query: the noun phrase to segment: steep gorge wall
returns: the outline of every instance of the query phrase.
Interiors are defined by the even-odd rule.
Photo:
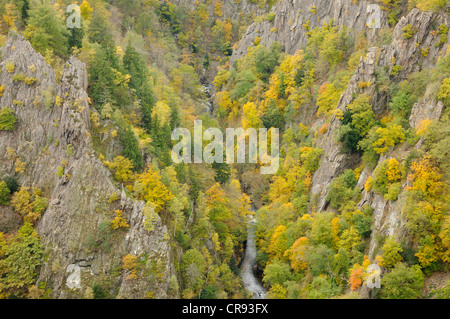
[[[282,0],[272,8],[271,13],[276,15],[272,21],[255,22],[249,26],[246,33],[240,41],[235,49],[231,58],[231,63],[246,55],[248,47],[252,45],[258,36],[261,45],[268,46],[277,41],[279,42],[286,53],[293,54],[306,45],[308,28],[312,29],[322,26],[324,22],[330,23],[332,19],[335,25],[344,26],[358,30],[365,30],[369,38],[373,37],[376,30],[388,26],[386,11],[380,10],[375,1],[360,0],[355,3],[351,0]],[[379,19],[375,18],[377,11],[379,14]]]
[[[66,64],[59,84],[52,69],[21,35],[13,35],[2,49],[0,82],[5,88],[0,104],[12,109],[18,118],[14,131],[0,131],[0,176],[14,176],[22,186],[42,188],[50,204],[38,224],[38,231],[42,238],[47,257],[40,272],[39,281],[45,281],[53,291],[53,298],[81,297],[93,284],[107,277],[111,284],[108,293],[126,298],[143,298],[147,292],[153,293],[154,297],[166,297],[168,282],[173,270],[167,230],[159,218],[154,223],[154,230],[149,232],[144,229],[143,202],[131,200],[113,184],[111,174],[93,152],[90,131],[90,108],[86,91],[87,85],[87,72],[84,63],[72,57]],[[140,280],[126,280],[127,273],[121,270],[121,258],[127,254],[148,257],[148,262],[138,274]],[[108,225],[115,216],[115,209],[121,209],[130,226],[126,231],[105,232],[101,225]],[[69,289],[66,279],[73,274],[73,269],[79,269],[81,282]],[[30,85],[12,79],[15,74],[22,74],[38,81]],[[15,157],[27,165],[24,173],[15,172]],[[121,199],[112,203],[108,200],[113,193],[121,195]],[[64,176],[58,177],[56,173],[65,161]],[[15,65],[11,74],[5,69],[7,63]]]
[[[424,12],[415,8],[399,20],[393,31],[391,45],[369,48],[367,55],[361,58],[360,62],[338,103],[337,109],[344,112],[346,108],[358,94],[367,94],[370,98],[374,113],[379,116],[387,112],[389,97],[386,92],[380,92],[375,84],[377,79],[377,71],[384,68],[390,76],[390,81],[398,83],[406,79],[411,73],[427,68],[435,68],[438,59],[445,53],[450,42],[439,45],[440,35],[435,31],[440,24],[450,26],[450,16],[445,13]],[[333,19],[335,24],[352,28],[357,32],[365,31],[370,43],[373,43],[375,32],[366,25],[374,1],[360,1],[356,4],[351,1],[334,1],[286,0],[278,3],[271,11],[276,14],[272,22],[267,21],[252,24],[234,52],[232,58],[232,63],[246,54],[248,47],[254,45],[256,36],[260,38],[260,44],[267,46],[276,41],[280,42],[286,53],[293,54],[307,43],[306,29],[302,26],[308,21],[311,29]],[[326,200],[332,180],[336,178],[347,168],[354,168],[360,161],[359,155],[341,153],[341,144],[338,140],[341,121],[333,115],[330,121],[328,131],[317,139],[316,145],[325,151],[319,168],[312,178],[310,211],[318,212],[330,209]],[[402,213],[405,198],[402,192],[397,201],[386,201],[383,197],[372,190],[367,193],[364,189],[364,183],[372,172],[366,167],[361,174],[357,184],[361,191],[361,199],[358,204],[359,209],[368,204],[373,208],[373,217],[372,232],[369,244],[369,258],[372,262],[380,251],[378,239],[382,236],[393,236],[400,242],[408,235],[405,228],[406,220]],[[442,102],[425,97],[414,105],[409,120],[411,127],[415,128],[425,118],[432,120],[440,118],[445,107]],[[380,157],[378,164],[394,156],[403,161],[411,150],[401,145]],[[415,31],[411,37],[405,37],[403,28],[410,24]],[[385,12],[381,11],[380,29],[387,26],[387,17]],[[394,66],[400,66],[401,70],[394,75],[391,74]],[[370,297],[368,289],[362,291],[362,296]],[[415,149],[422,148],[423,140],[416,144]],[[368,87],[358,85],[362,82],[371,83]],[[318,10],[314,13],[310,10],[314,4]],[[319,119],[316,124],[324,122]],[[404,182],[402,189],[408,185]]]

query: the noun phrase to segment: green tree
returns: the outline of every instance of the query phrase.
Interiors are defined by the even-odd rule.
[[[291,279],[292,273],[291,275],[289,264],[276,260],[269,264],[268,264],[264,271],[263,282],[273,286],[277,284],[281,285],[285,282]]]
[[[357,182],[354,171],[347,168],[347,170],[337,178],[333,180],[330,186],[330,190],[327,196],[327,200],[334,209],[340,209],[344,205],[356,195],[358,191],[355,187]]]
[[[219,163],[213,162],[212,167],[215,171],[215,181],[218,182],[223,185],[227,183],[229,180],[231,176],[230,165],[224,162],[223,163]]]
[[[375,123],[374,114],[372,107],[369,102],[370,100],[369,96],[362,94],[355,99],[352,103],[347,106],[347,109],[350,110],[351,114],[352,121],[352,125],[356,130],[361,137],[364,137]]]
[[[69,32],[67,31],[64,19],[58,13],[49,0],[37,1],[39,0],[33,0],[31,4],[28,14],[27,26],[24,35],[31,43],[35,49],[44,55],[46,50],[50,49],[57,55],[63,57],[68,57],[68,38]]]
[[[263,125],[268,129],[272,128],[270,127],[277,128],[283,128],[285,123],[285,121],[282,113],[278,107],[276,105],[275,100],[271,100],[268,105],[266,114],[261,118]]]
[[[450,78],[445,78],[447,79],[444,79],[440,89],[438,93],[438,98],[444,102],[446,106],[449,106],[450,104]]]
[[[41,244],[39,236],[30,223],[25,223],[19,230],[17,234],[9,241],[5,243],[0,242],[0,294],[7,293],[17,296],[22,296],[30,285],[34,284],[37,276],[38,270],[41,264],[44,250]]]
[[[257,79],[251,70],[243,70],[236,74],[236,83],[234,89],[230,92],[230,96],[232,100],[236,100],[245,96],[254,86]]]
[[[87,32],[88,38],[90,42],[97,43],[101,45],[106,48],[114,48],[114,41],[112,33],[112,29],[106,18],[104,13],[100,10],[94,10],[92,17],[90,20],[89,27]]]
[[[9,189],[11,194],[12,194],[19,190],[19,185],[16,179],[12,177],[8,176],[3,179],[6,183],[8,188]]]
[[[399,263],[391,272],[384,275],[381,284],[382,287],[381,296],[387,299],[416,299],[422,297],[421,289],[424,283],[424,276],[419,266],[415,265],[411,267],[407,267],[404,263]]]
[[[123,58],[123,65],[128,74],[131,76],[129,84],[130,87],[136,89],[134,90],[139,90],[147,79],[148,71],[145,65],[145,61],[138,52],[137,52],[135,48],[130,45],[128,45],[125,51]],[[136,93],[140,98],[140,92],[138,91]]]
[[[181,263],[181,272],[182,270],[184,280],[188,288],[191,288],[197,290],[201,287],[204,281],[203,276],[206,266],[205,262],[206,262],[204,257],[198,250],[194,249],[190,249],[185,252],[182,258]]]
[[[130,88],[134,89],[137,97],[140,101],[141,124],[150,134],[151,128],[151,116],[153,107],[156,101],[150,81],[148,79],[149,73],[142,56],[137,52],[135,48],[128,44],[123,59],[123,67],[130,76],[130,80],[129,84]]]
[[[254,58],[254,62],[256,74],[260,80],[267,82],[270,76],[273,72],[275,68],[279,63],[281,52],[281,48],[280,43],[276,42],[268,49],[262,45],[258,45],[255,49],[253,53]]]
[[[331,246],[333,238],[331,222],[334,216],[333,213],[322,212],[315,215],[310,235],[311,239],[317,244],[321,244]]]
[[[114,98],[113,87],[114,89],[114,72],[110,62],[108,59],[108,54],[106,49],[99,47],[96,50],[94,55],[89,63],[88,71],[89,73],[89,94],[97,110],[101,112],[101,106],[110,103],[116,104]]]
[[[311,285],[310,290],[308,294],[308,298],[313,299],[325,299],[330,298],[340,293],[342,289],[337,286],[331,282],[331,280],[327,277],[315,277],[312,282]]]
[[[139,148],[138,141],[131,127],[127,127],[127,128],[119,130],[119,139],[123,147],[122,155],[132,161],[135,170],[140,171],[143,167],[143,157]]]
[[[145,81],[139,90],[140,94],[140,107],[141,123],[143,127],[147,130],[147,132],[151,133],[152,121],[152,110],[154,106],[156,99],[153,92],[151,85],[149,81]]]
[[[328,274],[333,269],[334,257],[334,250],[322,244],[321,245],[309,247],[305,254],[307,263],[308,263],[310,269],[314,276],[318,276],[321,274]]]
[[[212,285],[210,285],[201,291],[200,299],[217,299],[217,294],[218,292],[216,287]]]

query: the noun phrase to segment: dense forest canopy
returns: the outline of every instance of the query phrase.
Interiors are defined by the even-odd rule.
[[[186,1],[150,0],[84,0],[68,11],[69,0],[0,0],[0,44],[3,48],[22,35],[55,72],[55,88],[32,91],[35,96],[17,99],[21,91],[41,85],[40,70],[33,64],[22,65],[2,54],[1,78],[10,82],[0,83],[0,186],[0,298],[114,298],[126,295],[124,283],[135,283],[138,298],[253,298],[242,281],[240,265],[243,259],[249,219],[256,219],[256,269],[269,298],[284,299],[313,298],[449,298],[450,226],[449,208],[450,82],[449,2],[445,0],[348,0],[350,10],[365,10],[367,3],[378,5],[386,23],[374,31],[365,25],[362,30],[327,18],[318,1],[302,1],[309,5],[296,13],[298,21],[283,19],[280,7],[290,1],[262,0],[208,0]],[[71,175],[79,157],[77,141],[65,144],[51,137],[33,142],[45,143],[37,156],[59,156],[47,161],[51,167],[51,182],[42,182],[34,159],[28,157],[25,144],[7,144],[15,138],[22,139],[23,118],[38,110],[41,115],[64,111],[73,91],[58,96],[56,85],[65,86],[64,72],[80,60],[87,68],[87,108],[75,100],[70,107],[76,114],[84,114],[91,159],[104,169],[105,191],[100,187],[98,198],[90,194],[96,187]],[[171,157],[173,129],[182,127],[194,132],[194,119],[203,121],[203,129],[238,127],[245,129],[280,129],[280,166],[275,175],[260,175],[260,164],[196,163],[174,163]],[[59,205],[53,196],[58,185],[78,183],[83,191],[69,196],[86,196],[91,202],[78,211],[81,217],[91,211],[100,217],[79,248],[73,242],[70,249],[107,260],[93,276],[82,277],[82,288],[67,289],[66,281],[64,252],[55,248],[42,220]],[[140,254],[122,244],[135,235],[137,217],[150,241],[157,237],[167,243],[168,258],[150,255],[148,246]],[[286,28],[297,29],[308,38],[290,53],[283,43]],[[381,279],[380,286],[370,290],[368,283],[374,275]],[[67,21],[79,12],[79,27],[69,27]],[[125,198],[139,204],[139,213],[123,204]],[[244,54],[236,55],[250,35],[254,37]],[[44,127],[66,129],[62,120]],[[306,13],[318,21],[309,20],[298,23]],[[140,282],[152,283],[156,288],[140,287]],[[72,221],[83,226],[82,217]],[[323,164],[331,160],[333,169]],[[410,23],[416,16],[420,23]]]

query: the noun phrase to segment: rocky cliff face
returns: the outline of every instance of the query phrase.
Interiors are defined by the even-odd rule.
[[[267,10],[264,5],[263,7],[259,6],[258,2],[246,0],[236,1],[221,1],[222,5],[221,9],[222,17],[216,17],[221,19],[225,18],[238,19],[243,15],[252,15],[250,14],[259,15],[265,13]],[[211,1],[203,0],[174,0],[170,2],[177,5],[182,5],[186,6],[190,9],[194,9],[198,3],[205,3],[208,5],[210,16],[213,17],[215,16],[214,11],[216,5],[210,5]],[[215,2],[212,3],[215,4]]]
[[[307,34],[309,30],[323,25],[324,22],[330,23],[332,19],[335,25],[344,26],[358,30],[366,30],[369,38],[373,36],[376,30],[387,26],[387,16],[385,11],[380,10],[379,6],[373,1],[362,0],[358,1],[348,0],[319,0],[315,1],[307,0],[282,0],[272,8],[271,13],[276,15],[272,21],[268,20],[251,24],[246,33],[240,41],[231,58],[231,63],[246,55],[248,47],[254,43],[256,37],[260,37],[260,44],[268,46],[277,40],[282,45],[286,53],[293,54],[307,44]],[[375,15],[379,12],[379,16]]]
[[[361,61],[345,92],[341,96],[338,107],[343,111],[357,93],[366,93],[371,97],[374,113],[381,114],[387,107],[387,98],[378,92],[373,85],[367,88],[361,89],[357,88],[358,82],[375,82],[375,69],[380,68],[387,68],[390,74],[394,65],[399,65],[403,68],[398,75],[398,81],[405,78],[413,72],[429,67],[434,67],[439,57],[448,45],[436,46],[440,38],[431,32],[432,25],[449,24],[448,18],[427,12],[412,10],[410,14],[400,20],[394,30],[392,45],[370,49],[365,59]],[[397,201],[387,201],[380,195],[371,191],[367,193],[364,189],[364,184],[370,174],[366,167],[359,178],[358,185],[362,193],[362,198],[358,205],[359,209],[368,203],[373,209],[373,219],[372,232],[369,247],[369,259],[374,260],[375,256],[380,253],[377,237],[382,236],[395,236],[399,243],[406,235],[405,225],[406,221],[402,214],[402,208],[403,194],[400,195]],[[312,195],[318,201],[317,210],[321,211],[327,209],[326,197],[329,191],[329,183],[345,169],[350,167],[354,158],[339,152],[340,144],[335,140],[341,122],[333,117],[328,131],[321,144],[325,152],[321,165],[313,178],[312,189]],[[412,127],[417,127],[421,120],[428,118],[432,120],[440,118],[444,107],[443,102],[431,101],[426,99],[414,105],[409,121]],[[379,163],[394,156],[404,161],[408,153],[401,149],[397,149],[389,152],[380,158]],[[402,29],[408,24],[416,25],[419,31],[410,38],[405,40]],[[367,289],[361,293],[367,297],[369,293]],[[419,141],[415,148],[420,148],[423,141]],[[429,55],[423,54],[424,50],[429,50]],[[407,183],[402,186],[403,190]]]
[[[143,298],[147,292],[158,298],[165,297],[170,276],[173,272],[167,230],[158,218],[154,223],[154,230],[150,233],[143,228],[143,203],[129,199],[112,181],[110,173],[94,153],[90,133],[90,110],[87,93],[87,72],[84,63],[72,57],[66,64],[59,84],[52,69],[21,35],[11,37],[2,49],[0,82],[5,88],[0,105],[11,107],[18,118],[14,131],[0,131],[0,176],[14,176],[22,186],[40,187],[51,203],[38,223],[38,230],[45,247],[47,257],[40,273],[39,281],[45,281],[52,290],[54,298],[80,297],[90,293],[93,284],[108,281],[107,293],[124,298]],[[121,269],[121,258],[128,254],[135,255],[145,259],[145,264],[138,274],[139,280],[126,279],[128,274]],[[126,231],[111,231],[106,227],[115,216],[114,210],[122,210],[130,226]],[[22,174],[15,171],[14,163],[17,158],[26,164],[26,169]],[[64,175],[57,177],[57,167],[64,167]],[[109,200],[114,193],[121,195],[121,199],[114,201]],[[14,72],[6,71],[6,64],[14,65]],[[21,75],[22,79],[36,79],[28,82],[19,80],[13,75]]]
[[[440,38],[431,32],[432,25],[449,24],[448,18],[414,9],[408,16],[402,18],[394,29],[393,40],[391,45],[380,48],[371,48],[365,58],[361,60],[359,65],[350,81],[346,90],[342,95],[338,104],[338,110],[345,111],[347,105],[351,103],[356,94],[364,93],[370,96],[374,112],[379,115],[387,109],[387,96],[377,91],[374,85],[376,79],[375,70],[381,68],[387,68],[389,75],[395,65],[401,66],[401,70],[397,75],[397,81],[404,79],[411,73],[436,64],[438,57],[447,46],[436,46]],[[326,199],[329,183],[352,163],[352,156],[340,153],[340,144],[336,139],[337,133],[340,126],[340,120],[333,116],[329,129],[319,144],[324,150],[325,155],[319,168],[313,178],[312,195],[317,196],[318,204],[318,211],[326,209]],[[413,108],[410,123],[414,127],[424,118],[434,119],[439,118],[443,110],[443,102],[425,101],[416,104]],[[404,39],[402,29],[408,24],[416,24],[419,31],[412,38]],[[357,87],[360,82],[370,82],[371,86],[364,88]],[[428,50],[429,54],[423,54],[424,50]],[[388,159],[390,154],[387,154]]]

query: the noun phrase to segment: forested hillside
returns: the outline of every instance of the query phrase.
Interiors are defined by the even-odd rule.
[[[118,0],[85,0],[77,2],[58,0],[0,0],[0,298],[50,299],[55,298],[158,298],[209,299],[254,298],[241,274],[251,219],[255,221],[257,251],[254,272],[271,299],[374,298],[450,298],[450,220],[449,213],[450,93],[450,2],[446,0]],[[203,131],[209,128],[280,129],[279,171],[271,175],[260,174],[261,159],[256,163],[174,163],[171,151],[176,142],[171,135],[176,128],[186,128],[194,135],[194,120],[202,120]]]

